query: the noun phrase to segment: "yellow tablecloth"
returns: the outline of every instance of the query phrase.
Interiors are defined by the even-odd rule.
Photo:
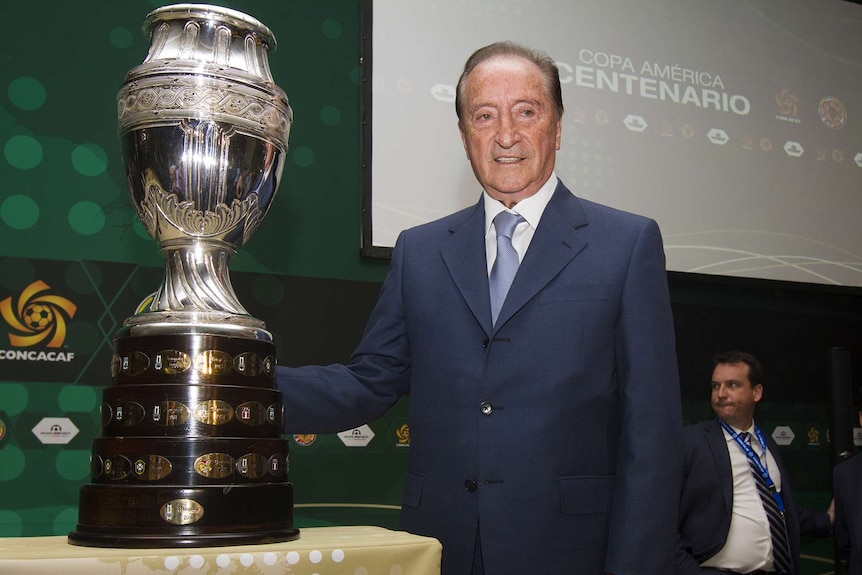
[[[369,526],[301,528],[299,539],[283,543],[205,548],[135,549],[96,548],[70,545],[64,536],[0,538],[0,575],[150,575],[157,574],[190,575],[422,575],[439,575],[442,547],[436,539]]]

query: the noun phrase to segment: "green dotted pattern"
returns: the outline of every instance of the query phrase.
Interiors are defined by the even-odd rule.
[[[65,259],[90,259],[162,265],[154,242],[144,231],[129,201],[116,129],[116,94],[129,70],[142,62],[150,45],[141,28],[147,13],[169,2],[132,0],[118,4],[109,0],[63,2],[51,7],[52,17],[41,21],[38,39],[27,26],[8,30],[0,42],[0,245],[16,247],[3,255]],[[360,1],[356,0],[295,3],[258,0],[219,2],[253,16],[273,30],[279,46],[269,59],[275,82],[286,91],[295,115],[288,156],[278,195],[263,225],[234,261],[230,269],[322,277],[380,280],[383,268],[359,259],[359,183]],[[26,20],[24,5],[17,4],[6,17]]]
[[[64,535],[75,526],[79,486],[88,482],[91,442],[99,433],[97,411],[103,386],[109,383],[110,337],[143,298],[159,286],[163,263],[154,241],[147,235],[129,201],[116,126],[116,95],[128,71],[143,61],[150,43],[141,30],[146,15],[154,8],[171,3],[151,0],[52,2],[49,18],[40,19],[38,28],[13,25],[0,36],[0,300],[18,297],[32,282],[45,281],[53,292],[74,301],[80,311],[67,325],[69,335],[60,351],[75,350],[74,366],[32,364],[23,371],[19,362],[0,361],[0,536]],[[278,194],[261,228],[230,264],[232,274],[250,274],[247,306],[276,306],[288,296],[280,277],[293,276],[379,281],[385,272],[385,262],[365,262],[359,258],[360,150],[360,0],[334,0],[326,2],[273,2],[269,0],[234,0],[214,2],[250,14],[271,28],[279,44],[269,63],[276,82],[288,95],[295,117],[285,169]],[[31,430],[44,417],[68,418],[79,430],[68,444],[41,444]],[[3,17],[14,22],[32,21],[31,7],[19,2],[8,5]],[[0,350],[12,349],[5,335],[10,327],[0,318]],[[398,488],[385,496],[397,504]]]

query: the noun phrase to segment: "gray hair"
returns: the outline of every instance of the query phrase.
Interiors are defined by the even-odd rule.
[[[469,74],[481,63],[492,58],[501,56],[523,58],[535,64],[540,70],[544,79],[544,84],[549,96],[554,102],[558,118],[562,117],[564,110],[559,71],[554,61],[546,53],[509,41],[503,41],[494,43],[476,50],[468,59],[457,85],[455,106],[459,124],[463,119],[463,108],[466,98],[464,85]]]

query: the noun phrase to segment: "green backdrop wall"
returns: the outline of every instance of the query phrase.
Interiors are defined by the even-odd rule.
[[[161,281],[162,263],[154,242],[146,236],[128,200],[117,137],[115,96],[128,70],[142,62],[149,43],[140,29],[147,12],[166,3],[143,0],[92,0],[75,2],[7,2],[3,16],[9,24],[0,35],[0,304],[14,307],[35,294],[55,296],[52,321],[64,320],[63,347],[13,344],[6,334],[16,332],[6,318],[0,318],[0,536],[66,534],[76,524],[78,488],[88,482],[90,442],[99,434],[97,412],[102,387],[110,382],[111,335]],[[360,258],[360,88],[361,0],[231,0],[221,4],[254,15],[274,32],[279,46],[269,60],[275,80],[288,94],[295,117],[282,185],[264,224],[231,264],[231,276],[239,299],[254,316],[265,320],[278,345],[278,363],[293,365],[344,361],[359,337],[389,262]],[[784,449],[800,498],[812,507],[826,509],[831,482],[829,352],[836,345],[851,350],[856,374],[862,352],[862,297],[859,290],[670,274],[686,422],[711,417],[707,395],[712,353],[740,347],[761,356],[770,382],[759,414],[771,430],[786,425],[796,436]],[[349,447],[335,435],[291,438],[291,478],[296,488],[297,525],[366,523],[395,527],[409,441],[404,401],[383,418],[369,424],[374,436],[365,447]],[[807,545],[809,572],[814,573],[831,560],[830,540]],[[453,146],[459,144],[453,123]]]

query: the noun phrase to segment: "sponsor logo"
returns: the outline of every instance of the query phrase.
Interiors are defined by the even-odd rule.
[[[817,110],[820,118],[824,125],[832,129],[840,130],[845,127],[847,120],[847,112],[845,107],[839,99],[832,97],[824,97],[819,102]]]
[[[41,420],[31,431],[42,444],[67,444],[77,435],[79,431],[72,421],[67,418],[56,418],[46,417]]]
[[[574,122],[579,123],[586,123],[587,119],[587,112],[583,107],[579,107],[574,109],[571,113],[571,118]]]
[[[339,438],[346,447],[366,447],[376,435],[374,433],[368,425],[363,425],[363,426],[345,431],[338,434]]]
[[[631,131],[638,132],[643,132],[648,126],[648,124],[643,117],[638,115],[630,114],[623,120],[623,122],[626,128]]]
[[[395,431],[396,439],[396,447],[400,448],[403,447],[410,447],[410,432],[408,424],[404,423]]]
[[[456,93],[455,87],[447,84],[436,84],[431,89],[432,96],[438,101],[450,103],[454,102]]]
[[[779,445],[789,445],[793,442],[795,435],[792,430],[789,426],[777,426],[772,433],[772,437],[775,442]]]
[[[811,427],[807,432],[808,440],[808,444],[811,446],[820,446],[820,438],[821,434],[819,430],[815,427]]]
[[[0,421],[0,440],[1,440],[5,437],[6,431],[6,427],[5,423],[1,420]]]
[[[603,126],[607,126],[610,122],[610,116],[608,112],[602,110],[598,110],[595,115],[595,121],[597,125]]]
[[[709,130],[707,137],[712,144],[721,145],[725,145],[729,141],[729,137],[726,132],[722,129],[714,128]]]
[[[782,121],[798,124],[802,121],[798,118],[799,108],[799,98],[790,90],[786,88],[775,95],[774,100],[778,109],[778,113],[775,118]]]
[[[804,149],[800,143],[792,141],[787,141],[784,146],[784,150],[787,155],[791,157],[800,157],[804,154]]]
[[[292,437],[296,443],[300,446],[308,446],[314,443],[317,438],[317,434],[294,434]]]
[[[695,136],[695,131],[694,127],[690,124],[684,124],[681,128],[681,133],[685,139],[693,139]]]
[[[661,136],[672,137],[674,136],[674,128],[672,123],[668,121],[663,121],[661,124]]]
[[[51,293],[51,288],[43,281],[37,280],[25,288],[14,302],[12,296],[0,301],[0,314],[12,330],[8,334],[10,344],[15,347],[30,347],[41,344],[49,348],[58,348],[62,346],[66,336],[66,322],[76,314],[77,306],[67,298]]]

